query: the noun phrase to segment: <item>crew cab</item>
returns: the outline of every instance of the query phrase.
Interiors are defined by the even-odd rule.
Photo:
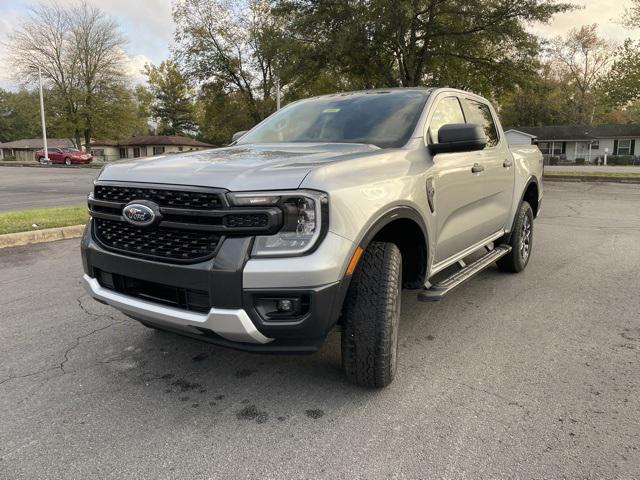
[[[75,148],[67,147],[48,147],[47,150],[49,161],[54,164],[64,164],[68,166],[75,164],[89,164],[92,160],[92,155]],[[47,162],[43,148],[35,152],[35,159],[40,163]]]
[[[532,257],[534,219],[542,205],[542,155],[535,145],[510,150],[494,107],[484,98],[464,91],[442,88],[372,90],[334,94],[297,101],[276,112],[248,132],[240,132],[229,147],[110,164],[100,172],[88,201],[91,217],[82,240],[83,282],[90,295],[149,327],[173,332],[221,345],[252,352],[307,353],[316,352],[333,329],[341,331],[342,365],[348,379],[361,386],[385,387],[396,375],[402,289],[414,290],[420,301],[436,302],[495,262],[501,272],[522,272]]]

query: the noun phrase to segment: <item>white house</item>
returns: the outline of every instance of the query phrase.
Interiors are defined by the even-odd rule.
[[[215,147],[214,146],[188,137],[180,136],[139,136],[121,141],[96,141],[91,144],[91,152],[95,160],[104,161],[111,161],[130,158],[138,158],[163,154],[206,149]]]
[[[547,157],[557,157],[562,161],[575,163],[577,159],[584,159],[586,163],[594,163],[596,159],[602,159],[606,153],[610,156],[636,156],[640,151],[635,147],[640,144],[640,124],[609,124],[592,126],[569,125],[534,127],[515,127],[504,132],[510,144],[537,144],[543,154]]]

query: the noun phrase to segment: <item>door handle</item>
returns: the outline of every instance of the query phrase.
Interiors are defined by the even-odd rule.
[[[484,171],[485,170],[484,166],[481,165],[477,163],[473,165],[472,170],[471,168],[472,173],[479,173]]]
[[[510,159],[506,159],[503,163],[503,167],[506,168],[510,168],[513,164],[512,160]]]

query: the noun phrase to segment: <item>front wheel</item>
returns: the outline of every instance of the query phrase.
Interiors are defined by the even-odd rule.
[[[528,202],[523,201],[518,209],[515,220],[513,229],[507,242],[512,248],[511,252],[497,261],[498,268],[502,271],[514,273],[519,273],[525,269],[529,261],[532,252],[533,242],[533,221],[534,217],[532,208]]]
[[[67,157],[67,158],[64,159],[64,162],[66,166],[71,166],[72,164],[71,159]]]
[[[345,302],[342,337],[342,366],[350,381],[360,386],[379,388],[384,387],[391,383],[395,375],[397,364],[398,329],[400,316],[402,269],[402,259],[400,251],[394,243],[372,242],[363,253],[359,264],[354,273]]]

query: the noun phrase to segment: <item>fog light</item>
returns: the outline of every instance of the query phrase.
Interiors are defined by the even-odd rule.
[[[293,309],[293,304],[292,300],[288,299],[281,299],[283,300],[278,300],[277,304],[277,308],[279,312],[291,312]]]
[[[266,297],[258,296],[254,297],[254,304],[257,311],[262,318],[267,321],[294,321],[302,317],[308,313],[310,306],[310,299],[308,294],[304,294],[299,296],[275,296]]]

